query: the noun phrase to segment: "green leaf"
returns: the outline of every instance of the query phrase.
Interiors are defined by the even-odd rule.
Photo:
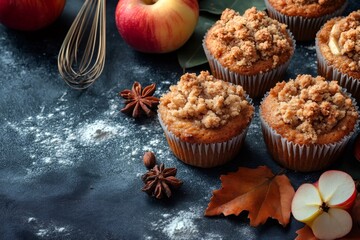
[[[254,6],[259,10],[263,10],[265,9],[265,5],[264,0],[204,0],[200,1],[200,11],[203,11],[211,13],[220,15],[225,8],[229,8],[233,9],[241,14],[242,14],[246,11],[245,10]]]
[[[218,18],[215,16],[199,16],[197,25],[193,34],[183,47],[182,47],[177,51],[178,61],[182,68],[184,69],[193,67],[207,63],[207,59],[203,50],[202,43],[204,36],[207,31],[215,22]]]

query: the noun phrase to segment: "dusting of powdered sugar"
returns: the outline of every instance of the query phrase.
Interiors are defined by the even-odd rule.
[[[189,239],[199,233],[199,231],[196,224],[195,223],[196,217],[195,213],[191,212],[180,211],[178,215],[173,218],[170,218],[165,226],[163,227],[162,232],[166,234],[169,238],[174,239]]]
[[[160,214],[160,220],[151,223],[153,230],[157,231],[161,231],[166,237],[166,239],[173,240],[203,239],[206,240],[220,240],[224,239],[221,233],[217,233],[215,228],[213,229],[209,229],[205,232],[201,231],[203,224],[207,224],[203,212],[202,208],[200,207],[190,207],[189,210],[182,210],[175,213],[170,213]],[[239,221],[233,229],[233,233],[236,237],[236,239],[256,240],[256,228],[251,227],[248,223]],[[151,235],[148,239],[152,239]]]
[[[68,168],[81,163],[83,153],[78,146],[83,146],[87,147],[101,144],[118,136],[126,136],[127,132],[124,126],[119,125],[112,119],[117,107],[115,100],[110,102],[111,104],[103,115],[103,119],[87,120],[81,121],[78,116],[71,113],[67,98],[67,92],[65,92],[55,101],[55,107],[41,106],[37,114],[18,121],[7,121],[6,126],[11,128],[17,133],[20,140],[26,142],[30,141],[32,144],[23,144],[22,151],[28,155],[30,163],[26,169],[29,176],[40,174],[44,171],[59,168]]]
[[[108,117],[113,117],[119,114],[119,111],[120,107],[118,103],[115,99],[111,99],[108,101],[108,105],[109,107],[104,113],[104,115]]]
[[[62,226],[53,222],[43,221],[40,220],[34,217],[29,217],[27,220],[27,224],[28,224],[30,228],[32,228],[36,236],[42,238],[50,239],[54,238],[67,237],[71,236],[72,228],[68,226]]]
[[[189,210],[182,210],[177,212],[160,214],[160,219],[151,223],[152,231],[160,232],[164,235],[163,239],[176,240],[200,239],[213,240],[221,240],[222,238],[221,234],[214,233],[210,231],[204,232],[199,230],[200,228],[199,224],[204,222],[204,218],[203,213],[200,207],[190,207]],[[146,239],[153,239],[153,236],[147,236]]]
[[[68,106],[60,103],[65,102],[63,98],[66,93],[58,99],[58,104],[54,109],[50,109],[44,106],[41,106],[37,115],[28,117],[18,122],[7,122],[7,125],[11,128],[16,131],[20,138],[33,142],[24,146],[23,147],[23,151],[28,154],[31,161],[31,167],[27,169],[29,173],[34,171],[36,169],[44,169],[50,166],[69,166],[73,165],[73,160],[70,159],[75,150],[73,143],[77,137],[72,130],[74,123],[74,118],[73,114],[68,114],[67,112]]]
[[[94,144],[99,144],[104,141],[114,137],[115,136],[117,135],[123,130],[126,128],[121,126],[117,126],[112,122],[107,121],[103,120],[96,120],[93,122],[87,123],[77,129],[77,133],[79,137],[79,140],[83,146],[90,146]],[[123,131],[125,134],[121,134],[126,136],[126,133],[127,132]]]
[[[159,230],[166,235],[167,238],[173,240],[180,240],[195,239],[199,234],[198,226],[196,224],[196,220],[201,218],[199,212],[193,209],[188,210],[190,211],[179,211],[176,215],[167,214],[163,214],[161,219],[156,222],[151,223],[154,230],[159,231]]]
[[[6,51],[4,51],[0,56],[0,62],[2,65],[6,65],[10,66],[15,64],[15,62],[12,52]]]

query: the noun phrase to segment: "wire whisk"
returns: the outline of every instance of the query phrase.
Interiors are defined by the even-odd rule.
[[[92,85],[101,74],[104,68],[106,51],[106,4],[105,0],[85,0],[85,1],[70,28],[61,46],[58,57],[58,68],[61,75],[65,82],[71,87],[75,89],[85,89]]]

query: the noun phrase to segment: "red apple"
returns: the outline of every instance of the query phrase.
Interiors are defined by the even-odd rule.
[[[354,181],[351,176],[344,172],[335,170],[331,170],[323,173],[315,184],[305,183],[299,187],[294,196],[291,207],[294,218],[310,226],[315,236],[320,239],[333,239],[343,237],[351,231],[352,225],[352,218],[348,211],[353,205],[356,199],[357,192]]]
[[[0,23],[8,27],[19,30],[31,31],[40,29],[45,27],[49,25],[55,21],[59,17],[63,10],[66,2],[66,0],[0,0]]]
[[[318,183],[318,188],[324,202],[326,202],[330,208],[337,207],[335,208],[340,208],[345,210],[349,210],[353,205],[356,199],[357,193],[355,183],[351,176],[344,172],[336,170],[331,170],[323,173],[320,177]]]
[[[115,15],[116,25],[120,34],[125,42],[137,50],[142,52],[155,53],[164,53],[173,51],[181,47],[190,37],[194,31],[199,15],[199,6],[197,0],[120,0],[117,5]]]

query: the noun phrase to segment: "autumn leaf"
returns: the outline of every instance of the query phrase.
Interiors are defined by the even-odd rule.
[[[354,205],[351,211],[351,215],[353,220],[353,226],[351,231],[346,236],[339,239],[340,240],[359,240],[360,232],[360,193],[359,193],[356,200]],[[306,225],[304,227],[296,231],[298,235],[295,240],[318,240],[314,235],[310,227]]]
[[[243,211],[247,211],[249,212],[248,216],[250,220],[250,225],[255,227],[266,222],[269,217],[277,219],[284,227],[289,223],[291,207],[291,202],[295,192],[288,178],[284,175],[274,175],[268,167],[264,166],[261,166],[255,169],[240,167],[237,172],[221,176],[222,188],[214,191],[208,207],[205,212],[205,216],[213,216],[223,214],[226,216],[233,214],[238,215]]]

